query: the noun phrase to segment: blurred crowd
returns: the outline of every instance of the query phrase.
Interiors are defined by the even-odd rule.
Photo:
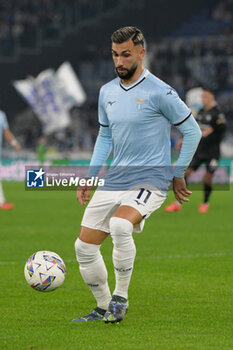
[[[233,38],[223,37],[219,39],[208,37],[210,38],[178,39],[170,41],[169,39],[157,44],[152,44],[150,53],[152,70],[160,77],[176,87],[176,88],[182,95],[187,90],[197,85],[202,84],[209,85],[217,91],[221,91],[233,87],[233,76],[229,73],[233,71]]]
[[[205,85],[210,87],[217,91],[217,100],[226,115],[228,123],[228,135],[233,140],[233,24],[233,0],[221,0],[208,13],[208,18],[201,19],[196,16],[195,21],[201,21],[224,22],[224,27],[220,26],[218,34],[213,36],[211,32],[194,36],[179,36],[163,38],[158,41],[148,40],[147,47],[148,53],[147,57],[148,67],[151,72],[175,88],[184,100],[187,91],[193,87]],[[106,46],[100,47],[99,43],[94,43],[84,49],[81,60],[78,64],[78,75],[88,96],[87,102],[81,107],[71,109],[71,126],[65,130],[51,135],[47,138],[43,138],[41,126],[39,121],[30,109],[17,116],[14,122],[13,131],[17,134],[24,149],[34,150],[38,147],[43,149],[44,145],[53,152],[91,152],[93,147],[98,130],[97,113],[97,104],[99,87],[115,77],[111,56],[110,48]],[[0,5],[0,54],[10,55],[14,53],[15,43],[21,47],[32,47],[38,44],[35,38],[55,39],[66,29],[76,25],[79,20],[84,20],[96,15],[103,10],[109,9],[117,4],[118,0],[96,0],[92,2],[85,0],[1,0]]]
[[[92,17],[99,13],[103,10],[107,10],[117,4],[117,0],[95,0],[93,3],[88,0],[2,0],[0,3],[0,56],[10,56],[16,54],[18,49],[23,48],[36,48],[40,43],[40,39],[57,39],[64,34],[64,31],[76,26],[79,22]]]
[[[218,1],[218,2],[212,11],[211,16],[213,20],[219,21],[232,22],[233,18],[233,1],[231,0],[220,0],[222,1]]]
[[[223,22],[227,25],[221,30],[220,34],[233,34],[233,0],[222,0],[220,1],[219,1],[211,13],[211,19],[214,21],[218,21]]]

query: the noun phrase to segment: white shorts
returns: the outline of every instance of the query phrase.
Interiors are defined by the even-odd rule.
[[[143,217],[142,221],[138,224],[134,226],[134,232],[141,232],[143,228],[146,219],[156,210],[161,206],[167,197],[167,196],[161,193],[155,186],[149,185],[141,185],[135,187],[130,190],[118,191],[111,191],[97,190],[94,194],[85,211],[81,224],[83,226],[97,230],[101,230],[107,233],[110,233],[109,224],[110,219],[119,207],[123,205],[130,206],[136,209]]]

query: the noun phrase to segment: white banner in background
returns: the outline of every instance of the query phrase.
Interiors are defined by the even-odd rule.
[[[30,77],[24,80],[15,81],[13,84],[15,88],[31,107],[38,116],[42,123],[43,127],[43,132],[47,135],[53,132],[61,130],[70,125],[70,120],[69,109],[75,105],[80,106],[86,101],[86,95],[76,75],[71,66],[67,61],[60,66],[56,72],[52,69],[48,69],[40,73],[36,78]]]
[[[60,87],[63,91],[64,92],[62,93],[67,95],[67,103],[70,103],[71,107],[74,105],[78,105],[79,106],[83,104],[86,100],[87,97],[85,92],[81,84],[70,63],[69,62],[65,62],[57,69],[56,76],[57,76]]]

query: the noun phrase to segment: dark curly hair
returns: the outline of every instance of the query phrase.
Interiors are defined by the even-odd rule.
[[[144,48],[144,38],[143,34],[139,28],[131,26],[127,26],[119,29],[114,32],[111,37],[112,42],[117,43],[119,44],[127,41],[131,38],[135,46],[138,45],[142,45]]]

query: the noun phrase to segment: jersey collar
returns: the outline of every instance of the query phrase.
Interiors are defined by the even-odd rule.
[[[134,83],[127,85],[122,84],[121,79],[120,81],[120,85],[123,90],[127,91],[133,88],[139,84],[143,81],[145,80],[149,73],[150,72],[146,69],[144,69],[144,70],[140,76]]]

